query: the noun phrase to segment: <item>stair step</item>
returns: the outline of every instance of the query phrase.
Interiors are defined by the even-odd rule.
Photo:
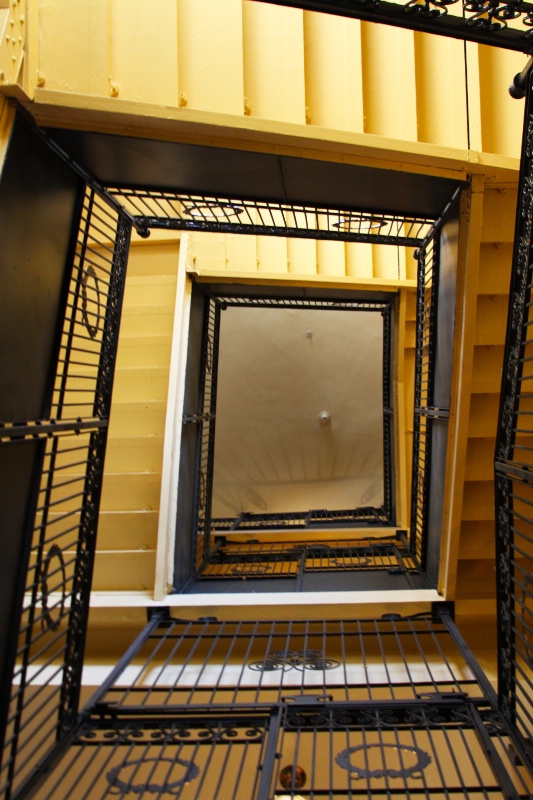
[[[464,487],[462,517],[462,521],[477,521],[494,520],[494,485],[493,481],[478,481],[465,483]]]
[[[142,436],[151,437],[161,437],[164,433],[166,410],[166,404],[159,402],[143,402],[133,403],[118,403],[114,405],[111,414],[109,436],[115,438],[126,438],[130,436],[137,438]]]
[[[109,436],[106,452],[105,471],[110,473],[117,472],[161,472],[164,442],[163,436],[143,436],[129,437]]]
[[[102,511],[132,511],[141,510],[154,511],[159,508],[159,503],[161,483],[161,473],[107,473],[104,478],[102,491],[101,506]]]
[[[469,437],[492,438],[496,437],[499,409],[499,393],[489,394],[485,393],[471,395],[469,426],[468,433]]]
[[[99,517],[97,547],[98,551],[107,550],[143,550],[155,549],[157,541],[158,520],[159,516],[158,511],[137,510],[125,512],[119,511],[102,511]]]
[[[482,244],[480,252],[480,265],[478,281],[478,295],[494,294],[507,296],[509,291],[513,248],[512,244],[499,244]]]
[[[130,336],[122,337],[119,344],[117,359],[117,369],[128,369],[134,367],[168,367],[170,362],[171,342],[171,336],[166,335],[152,336]]]
[[[141,551],[97,552],[95,560],[93,583],[93,591],[139,591],[152,589],[154,582],[156,555],[155,550]]]
[[[478,297],[476,317],[475,340],[478,345],[503,345],[505,341],[507,321],[508,303],[508,297],[492,295],[490,296]]]
[[[154,402],[166,402],[168,389],[168,367],[164,366],[142,368],[134,367],[123,368],[116,371],[113,393],[113,403],[136,402],[149,401]]]

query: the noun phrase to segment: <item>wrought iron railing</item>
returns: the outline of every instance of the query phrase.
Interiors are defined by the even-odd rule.
[[[203,548],[202,558],[208,558],[211,538],[212,517],[211,510],[213,481],[212,474],[214,457],[216,400],[220,319],[220,306],[206,298],[203,338],[201,373],[200,405],[198,415],[192,415],[198,427],[195,504],[196,504],[196,527],[195,544],[193,550],[195,562],[201,561],[198,546],[200,540]]]
[[[192,797],[250,797],[250,784],[259,799],[284,791],[306,795],[355,792],[353,781],[364,781],[364,794],[380,797],[400,793],[426,796],[531,796],[531,779],[512,753],[528,753],[533,716],[531,705],[531,561],[533,550],[531,457],[530,329],[531,247],[533,213],[531,161],[533,123],[527,110],[521,196],[497,460],[498,582],[500,605],[500,713],[487,682],[470,662],[450,621],[408,620],[282,623],[180,623],[157,616],[79,721],[77,714],[96,527],[130,225],[158,224],[148,211],[122,213],[117,203],[127,195],[117,191],[110,203],[98,186],[86,186],[56,374],[50,418],[6,421],[0,431],[3,448],[24,440],[46,442],[20,627],[15,678],[8,708],[0,790],[6,798],[22,795],[33,780],[44,780],[39,798],[71,797],[74,780],[78,798],[161,792],[178,794],[186,784]],[[412,554],[423,563],[432,421],[443,412],[432,403],[432,364],[438,248],[427,220],[404,236],[406,223],[371,234],[368,216],[358,211],[355,232],[352,212],[334,212],[322,228],[317,208],[311,225],[304,208],[289,211],[303,214],[302,235],[360,241],[420,243],[416,454]],[[295,785],[301,753],[328,752],[326,772],[309,771],[307,787]],[[212,206],[175,227],[223,230],[228,220],[205,219]],[[276,207],[272,225],[261,217],[261,231],[287,236],[294,223],[274,224],[289,208]],[[136,654],[141,653],[145,664],[124,689],[119,679]],[[48,767],[73,735],[76,741],[55,773],[47,777]],[[214,392],[203,398],[196,422],[209,423]],[[283,784],[276,754],[283,751],[289,763],[288,787]],[[216,384],[214,352],[207,347],[203,364]],[[204,557],[208,552],[211,530],[207,514],[202,525]],[[199,484],[197,496],[203,509],[209,508],[209,489]],[[216,320],[208,315],[206,341],[214,334]],[[169,214],[161,212],[160,227],[169,227]],[[458,645],[460,657],[455,661],[448,652]],[[378,767],[368,767],[377,754]]]
[[[351,621],[221,622],[214,620],[183,622],[156,616],[86,707],[73,745],[39,789],[39,800],[60,800],[70,796],[74,784],[79,800],[95,800],[109,796],[176,796],[193,800],[230,797],[236,800],[336,796],[397,797],[531,797],[532,781],[517,760],[512,736],[496,707],[496,696],[468,652],[450,617],[416,617]]]
[[[216,581],[223,580],[283,577],[297,577],[296,590],[300,587],[304,575],[311,573],[341,572],[358,573],[384,573],[408,576],[419,575],[419,571],[410,553],[405,536],[401,531],[394,534],[367,538],[359,534],[358,539],[330,540],[315,540],[311,543],[294,541],[273,542],[256,540],[242,542],[231,540],[227,542],[225,537],[217,537],[208,561],[198,573],[198,579]]]
[[[499,682],[501,707],[523,735],[530,761],[533,766],[533,686],[531,648],[533,637],[533,329],[531,294],[533,279],[533,106],[530,98],[533,85],[531,72],[528,81],[512,273],[507,331],[503,370],[495,465],[496,503],[498,622],[499,634]]]
[[[95,546],[95,536],[101,488],[114,367],[131,225],[91,188],[87,186],[81,212],[56,369],[50,417],[46,419],[17,420],[0,427],[1,447],[20,446],[21,442],[41,440],[45,449],[39,481],[35,520],[28,565],[12,689],[7,711],[0,784],[0,796],[9,798],[19,791],[39,763],[68,733],[77,719],[83,658]]]
[[[397,217],[351,210],[343,211],[245,201],[230,201],[198,197],[118,190],[109,194],[42,132],[35,133],[81,177],[87,187],[83,203],[56,367],[52,409],[48,418],[5,421],[0,429],[2,448],[15,441],[43,441],[43,466],[39,479],[37,509],[20,624],[20,633],[12,694],[8,700],[0,791],[6,799],[24,793],[40,768],[66,742],[77,717],[81,673],[109,411],[129,237],[132,225],[144,234],[146,225],[223,231],[234,214],[238,225],[230,230],[332,239],[418,245],[434,223],[434,219]],[[384,379],[385,445],[384,507],[380,509],[360,509],[331,512],[321,510],[285,516],[286,527],[305,525],[391,524],[394,511],[391,396],[390,380]],[[208,475],[213,443],[212,432],[216,382],[217,305],[207,315],[203,369],[207,377],[200,406],[192,421],[202,426],[199,442],[200,475]],[[256,297],[255,304],[315,308],[363,308],[384,312],[390,333],[390,302],[301,299]],[[198,479],[196,498],[200,548],[196,554],[198,570],[209,553],[211,534],[209,481]],[[281,525],[276,516],[263,519],[238,519],[231,524],[245,527]],[[387,339],[384,354],[384,371],[390,367],[391,349]],[[246,298],[224,297],[224,303],[248,303]]]
[[[391,384],[392,352],[392,318],[395,297],[381,295],[372,299],[351,297],[337,299],[284,296],[264,296],[251,294],[211,293],[207,291],[205,298],[204,331],[200,375],[201,392],[198,411],[184,415],[184,424],[198,424],[198,443],[196,499],[196,552],[192,560],[197,571],[202,572],[202,559],[198,556],[198,542],[201,538],[204,560],[208,562],[212,543],[212,533],[239,530],[297,529],[323,526],[390,526],[395,524],[394,460],[393,455],[394,421]],[[280,513],[242,513],[230,518],[216,516],[212,513],[211,504],[214,476],[214,445],[219,338],[221,326],[221,311],[230,307],[276,308],[348,311],[368,311],[381,313],[383,320],[382,392],[384,405],[383,420],[383,503],[378,507],[355,507],[351,509],[306,509]]]
[[[416,325],[415,402],[411,507],[411,547],[421,565],[425,564],[431,470],[431,438],[434,410],[433,401],[433,387],[434,383],[439,265],[438,239],[432,237],[418,253],[417,312]]]
[[[479,0],[403,0],[396,2],[382,0],[264,0],[270,3],[386,24],[498,47],[529,53],[533,48],[533,4],[526,2]]]
[[[446,453],[446,432],[449,416],[451,377],[451,362],[448,355],[444,355],[442,345],[439,351],[439,340],[446,335],[445,328],[453,328],[455,316],[455,267],[450,271],[451,258],[447,259],[447,275],[441,276],[441,250],[443,246],[443,233],[448,222],[456,217],[459,191],[455,193],[425,241],[415,254],[417,259],[417,291],[415,376],[410,540],[412,553],[420,567],[426,569],[430,525],[434,533],[433,546],[439,547],[441,521],[433,503],[433,516],[431,516],[431,504],[440,491],[439,483],[444,481]],[[445,304],[444,314],[438,309],[443,297]],[[433,446],[438,433],[438,450]]]
[[[415,246],[423,241],[432,227],[434,217],[420,215],[409,216],[382,212],[369,212],[365,210],[321,208],[316,206],[215,196],[208,196],[153,189],[128,188],[109,186],[108,192],[133,218],[139,229],[173,229],[281,236],[286,237],[388,244]]]

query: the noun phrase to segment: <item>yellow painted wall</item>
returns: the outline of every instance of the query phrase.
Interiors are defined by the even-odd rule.
[[[524,55],[394,28],[247,0],[158,0],[156,6],[137,0],[35,0],[29,19],[40,35],[32,37],[25,85],[52,91],[111,98],[119,105],[124,99],[158,106],[253,117],[278,123],[280,132],[289,124],[383,136],[405,142],[419,142],[517,157],[522,104],[510,99],[506,89],[514,74],[524,67]]]
[[[415,288],[416,284],[416,263],[413,257],[414,248],[344,242],[287,239],[282,237],[194,233],[190,235],[193,271],[202,276],[243,277],[250,280],[255,276],[264,280],[270,274],[276,279],[289,278],[302,281],[334,282],[340,285],[368,285],[376,289],[376,285],[391,289],[403,286]]]

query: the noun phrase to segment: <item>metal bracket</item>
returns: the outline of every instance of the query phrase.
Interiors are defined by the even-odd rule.
[[[462,705],[468,698],[468,694],[464,692],[456,692],[453,691],[449,692],[431,692],[419,694],[416,695],[417,699],[423,700],[430,703],[447,704],[461,703]]]
[[[300,705],[304,706],[311,705],[322,705],[326,702],[333,702],[333,695],[321,694],[314,695],[306,694],[304,695],[290,695],[281,697],[282,703],[293,705]]]
[[[424,407],[415,407],[415,412],[419,414],[424,417],[436,419],[449,419],[449,409],[445,408],[441,408],[431,407],[428,408]]]
[[[449,616],[453,620],[455,620],[455,601],[437,601],[432,603],[432,621],[439,624],[442,620],[442,614]]]
[[[183,414],[182,418],[182,422],[184,425],[189,424],[198,424],[204,422],[209,422],[215,419],[215,414],[205,413],[195,413],[191,414]]]

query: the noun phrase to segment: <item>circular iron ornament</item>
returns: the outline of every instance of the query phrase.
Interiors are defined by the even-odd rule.
[[[340,666],[340,662],[335,660],[324,658],[322,655],[305,661],[302,665],[295,665],[296,669],[304,670],[317,671],[332,670]]]
[[[58,545],[54,544],[49,550],[41,565],[39,578],[41,597],[41,604],[43,612],[42,625],[43,630],[57,630],[64,612],[66,596],[66,573],[65,564],[62,552]],[[48,577],[50,569],[50,564],[54,558],[58,559],[61,572],[61,600],[59,608],[58,617],[53,620],[48,607],[49,588],[48,590]]]
[[[82,298],[82,316],[84,324],[91,338],[94,339],[99,329],[101,317],[101,312],[100,293],[98,279],[93,266],[89,266],[84,270],[81,282],[82,284],[81,290]],[[96,315],[96,324],[93,326],[89,320],[89,313],[87,307],[88,303],[87,288],[87,284],[90,276],[94,282],[94,288],[96,292],[96,302],[97,306]]]
[[[225,220],[232,217],[239,216],[244,212],[244,208],[237,204],[225,201],[208,200],[204,200],[199,202],[193,202],[184,204],[184,213],[194,218],[204,221],[214,221]]]
[[[245,563],[235,567],[230,570],[231,574],[233,574],[242,577],[248,577],[259,576],[267,574],[272,571],[272,567],[265,565],[255,565],[249,566]]]
[[[107,772],[106,777],[111,787],[122,792],[134,793],[142,796],[146,792],[153,794],[177,795],[181,793],[182,787],[198,777],[201,770],[192,762],[177,758],[148,758],[126,761]],[[152,782],[151,777],[158,766],[164,764],[167,775],[171,777],[173,769],[177,764],[185,769],[185,774],[179,779],[172,781],[168,777],[161,783]],[[148,778],[147,782],[133,783],[123,774],[121,780],[120,775],[130,770],[134,779],[140,768],[148,768]]]
[[[336,757],[335,761],[341,768],[356,774],[358,778],[396,778],[421,777],[421,773],[431,762],[431,756],[421,748],[415,746],[399,744],[363,744],[342,750]],[[412,766],[396,768],[386,766],[386,752],[392,750],[405,754],[412,754],[417,760]],[[380,751],[383,766],[372,770],[367,766],[371,760],[370,751]],[[360,752],[363,756],[361,766],[353,764],[351,756]]]
[[[337,221],[332,223],[332,227],[338,228],[340,230],[364,234],[365,233],[370,233],[374,230],[377,231],[386,225],[386,221],[378,216],[364,214],[356,215],[346,214]]]
[[[287,671],[292,669],[292,665],[284,660],[271,657],[269,657],[261,661],[252,662],[252,663],[248,665],[251,670],[266,672],[275,671]]]
[[[334,669],[340,666],[340,662],[326,658],[323,651],[315,650],[301,651],[281,650],[271,652],[264,660],[255,662],[249,664],[249,668],[256,671],[287,671],[293,668],[300,670],[322,671]]]
[[[281,769],[279,776],[279,781],[282,788],[286,790],[299,789],[305,786],[307,778],[306,772],[298,765],[295,766],[289,765]]]

